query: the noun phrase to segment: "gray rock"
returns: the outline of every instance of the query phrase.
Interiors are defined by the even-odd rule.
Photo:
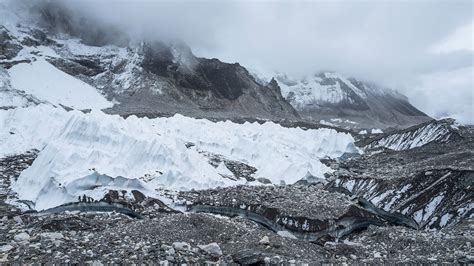
[[[15,216],[13,219],[16,223],[21,224],[23,224],[23,221],[20,216]]]
[[[232,259],[237,263],[244,265],[248,265],[252,264],[256,265],[261,264],[268,263],[270,262],[270,258],[266,256],[267,255],[263,253],[255,250],[248,249],[244,249],[232,255]],[[268,262],[264,259],[268,258]]]
[[[174,242],[173,245],[174,249],[179,250],[188,250],[190,249],[190,245],[188,243],[184,242]]]
[[[198,245],[199,248],[204,251],[213,256],[214,256],[218,257],[223,255],[222,251],[218,244],[214,242],[206,245]]]
[[[6,253],[13,249],[14,247],[11,245],[7,244],[7,245],[0,246],[0,253]]]
[[[14,240],[18,242],[28,241],[30,239],[30,235],[28,233],[24,232],[22,233],[20,233],[14,236]]]
[[[268,236],[264,236],[259,242],[261,244],[265,245],[269,245],[270,243],[269,237]]]
[[[256,179],[257,181],[263,184],[270,184],[272,183],[269,179],[262,177],[260,177]]]
[[[40,235],[41,239],[58,240],[63,239],[64,237],[62,233],[52,232],[47,232],[45,233],[41,233]]]
[[[164,252],[168,255],[175,255],[175,253],[176,253],[174,248],[171,247]]]

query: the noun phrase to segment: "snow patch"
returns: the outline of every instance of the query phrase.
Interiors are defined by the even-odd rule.
[[[391,193],[394,191],[392,190],[388,190],[383,193],[373,198],[371,201],[374,205],[378,206],[379,203],[384,199]]]
[[[425,208],[421,209],[414,213],[414,217],[416,221],[420,224],[424,221],[426,221],[432,216],[436,209],[439,204],[440,204],[444,197],[444,195],[439,195],[435,197],[431,200],[431,201]]]
[[[38,58],[37,60],[31,63],[22,63],[14,66],[8,70],[10,77],[11,86],[17,90],[23,91],[34,96],[43,101],[56,105],[60,104],[79,109],[100,109],[112,106],[95,88],[59,70],[42,58]]]
[[[355,180],[349,180],[349,181],[343,184],[343,185],[348,191],[352,192],[354,188],[355,182]]]
[[[440,227],[442,227],[446,226],[448,222],[448,221],[454,216],[448,213],[447,213],[441,217],[440,223]]]
[[[380,129],[372,129],[371,132],[373,134],[381,134],[384,132]]]

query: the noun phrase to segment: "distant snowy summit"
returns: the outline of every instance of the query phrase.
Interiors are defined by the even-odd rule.
[[[428,116],[410,104],[405,96],[394,90],[380,87],[374,84],[363,82],[353,78],[349,78],[335,72],[325,71],[298,79],[290,77],[282,73],[277,73],[272,77],[255,74],[256,79],[262,83],[270,82],[272,79],[277,82],[285,99],[297,110],[302,119],[329,125],[351,128],[387,128],[392,127],[403,128],[431,120]]]
[[[324,72],[301,79],[296,79],[280,74],[267,78],[256,77],[238,63],[226,63],[219,60],[196,57],[188,46],[183,42],[132,39],[119,29],[103,25],[87,19],[79,18],[58,2],[39,2],[26,19],[21,17],[21,12],[6,12],[6,7],[0,15],[0,108],[5,109],[17,106],[27,106],[43,103],[77,109],[102,109],[108,113],[126,116],[134,115],[151,117],[172,116],[177,113],[187,116],[219,120],[232,119],[242,121],[266,120],[315,123],[352,129],[403,128],[424,122],[431,119],[410,104],[405,97],[394,91],[384,89],[330,72]]]

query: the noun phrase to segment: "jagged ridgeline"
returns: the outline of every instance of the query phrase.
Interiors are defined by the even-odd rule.
[[[189,116],[216,119],[240,119],[252,121],[258,119],[280,121],[306,121],[317,124],[321,122],[345,128],[370,128],[405,127],[429,120],[426,115],[408,103],[407,98],[392,90],[385,89],[331,72],[323,72],[300,80],[291,78],[283,74],[274,74],[275,78],[258,76],[237,63],[226,63],[219,60],[196,57],[185,43],[175,40],[130,37],[123,29],[87,15],[72,11],[59,1],[35,3],[31,9],[33,24],[15,30],[3,28],[2,46],[7,60],[0,63],[8,69],[19,63],[35,60],[33,58],[15,57],[21,50],[42,47],[37,55],[43,55],[43,59],[56,68],[84,82],[99,91],[109,101],[111,106],[102,105],[106,112],[126,116],[132,115],[152,117],[169,116],[178,113]],[[53,99],[31,93],[26,96],[14,96],[28,102],[47,101],[55,103]],[[29,91],[20,86],[18,91]],[[47,54],[44,47],[53,50]],[[13,92],[20,95],[13,86]]]
[[[177,112],[188,116],[219,118],[259,118],[276,120],[285,119],[298,119],[298,114],[282,97],[277,84],[262,85],[256,82],[252,75],[243,67],[237,63],[233,64],[225,63],[217,59],[197,58],[188,46],[180,41],[158,40],[154,39],[132,40],[118,28],[101,24],[90,17],[80,17],[59,3],[53,3],[39,4],[37,14],[39,25],[47,29],[49,34],[55,35],[59,33],[68,34],[81,40],[81,50],[72,50],[66,45],[59,48],[61,56],[54,58],[49,58],[48,62],[65,72],[99,89],[109,99],[118,102],[107,112],[125,115],[135,115],[152,117],[172,115]]]

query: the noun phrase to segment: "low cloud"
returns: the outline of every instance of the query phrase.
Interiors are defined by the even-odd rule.
[[[474,124],[472,111],[473,103],[473,49],[472,37],[473,1],[276,1],[158,1],[62,0],[61,3],[82,15],[92,17],[101,23],[114,24],[136,38],[180,39],[189,44],[196,55],[204,57],[215,57],[228,62],[238,62],[247,67],[268,72],[284,72],[296,77],[310,74],[322,70],[331,70],[394,88],[409,96],[410,101],[422,110],[435,117],[459,115],[462,121]],[[462,107],[455,107],[457,99],[463,99]]]

